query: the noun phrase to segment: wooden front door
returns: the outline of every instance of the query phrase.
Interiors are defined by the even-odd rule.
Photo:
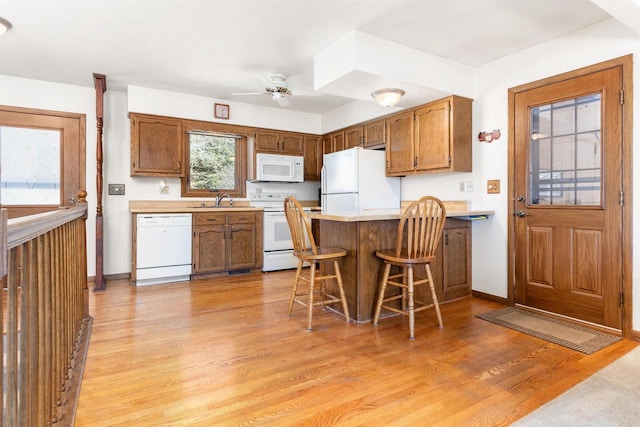
[[[621,330],[622,260],[622,200],[623,196],[622,123],[622,67],[613,67],[517,92],[513,97],[514,119],[514,190],[513,194],[515,269],[515,303]]]
[[[28,145],[27,155],[16,158],[16,154],[7,157],[5,152],[0,153],[0,170],[4,166],[4,179],[0,178],[0,185],[5,196],[0,198],[0,207],[7,208],[10,219],[55,210],[62,206],[72,206],[77,198],[78,191],[86,189],[85,172],[85,116],[80,114],[6,106],[0,106],[0,133],[10,130],[32,131],[36,133],[49,133],[55,138],[37,139],[27,144],[24,140],[24,135],[20,134],[13,138],[6,139],[0,134],[3,143],[22,144]],[[55,166],[50,158],[51,165],[39,159],[48,157],[52,151],[57,154]],[[15,170],[16,164],[18,169],[27,171],[23,174],[7,173],[10,168]],[[7,187],[11,187],[13,193],[18,193],[21,197],[8,197]],[[38,194],[38,190],[52,188],[54,191],[44,191],[45,197]],[[33,190],[34,195],[22,193],[23,189]],[[56,147],[46,147],[52,143]],[[8,166],[9,162],[16,163]]]

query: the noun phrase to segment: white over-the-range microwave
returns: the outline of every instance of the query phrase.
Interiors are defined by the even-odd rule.
[[[304,178],[304,157],[263,153],[256,153],[256,172],[255,181],[282,182],[303,182]]]

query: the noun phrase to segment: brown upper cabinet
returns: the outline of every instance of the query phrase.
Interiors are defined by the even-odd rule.
[[[364,123],[363,128],[363,148],[384,148],[385,144],[385,118],[380,119]]]
[[[327,154],[333,152],[333,145],[332,138],[331,134],[326,134],[321,137],[321,149],[322,155]]]
[[[327,154],[346,149],[345,148],[345,134],[343,130],[340,130],[324,136],[322,138],[322,150],[323,154]]]
[[[387,175],[394,175],[398,176],[416,173],[453,171],[468,172],[472,171],[471,99],[456,96],[452,96],[441,100],[426,104],[409,112],[398,114],[387,118],[386,140],[387,164]]]
[[[387,175],[406,175],[414,170],[414,140],[413,111],[405,111],[400,113],[392,115],[386,119],[386,171]]]
[[[357,125],[348,128],[344,130],[344,149],[347,149],[360,146],[363,146],[364,141],[363,132],[363,125]]]
[[[322,158],[322,146],[321,137],[317,135],[304,135],[304,181],[319,181],[320,177],[323,159]]]
[[[131,139],[131,176],[170,176],[179,177],[184,176],[184,168],[182,142],[183,137],[182,120],[155,116],[151,116],[135,113],[130,113]]]
[[[289,155],[303,155],[304,153],[303,134],[264,130],[260,130],[256,132],[255,143],[255,150],[258,152],[268,152]]]

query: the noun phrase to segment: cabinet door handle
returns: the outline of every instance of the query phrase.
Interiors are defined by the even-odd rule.
[[[447,245],[449,245],[449,235],[447,234],[445,234],[445,245],[449,246]]]

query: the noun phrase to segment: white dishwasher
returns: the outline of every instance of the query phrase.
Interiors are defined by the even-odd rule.
[[[192,261],[192,214],[139,214],[137,218],[136,243],[136,286],[147,285],[180,281],[190,280]]]

